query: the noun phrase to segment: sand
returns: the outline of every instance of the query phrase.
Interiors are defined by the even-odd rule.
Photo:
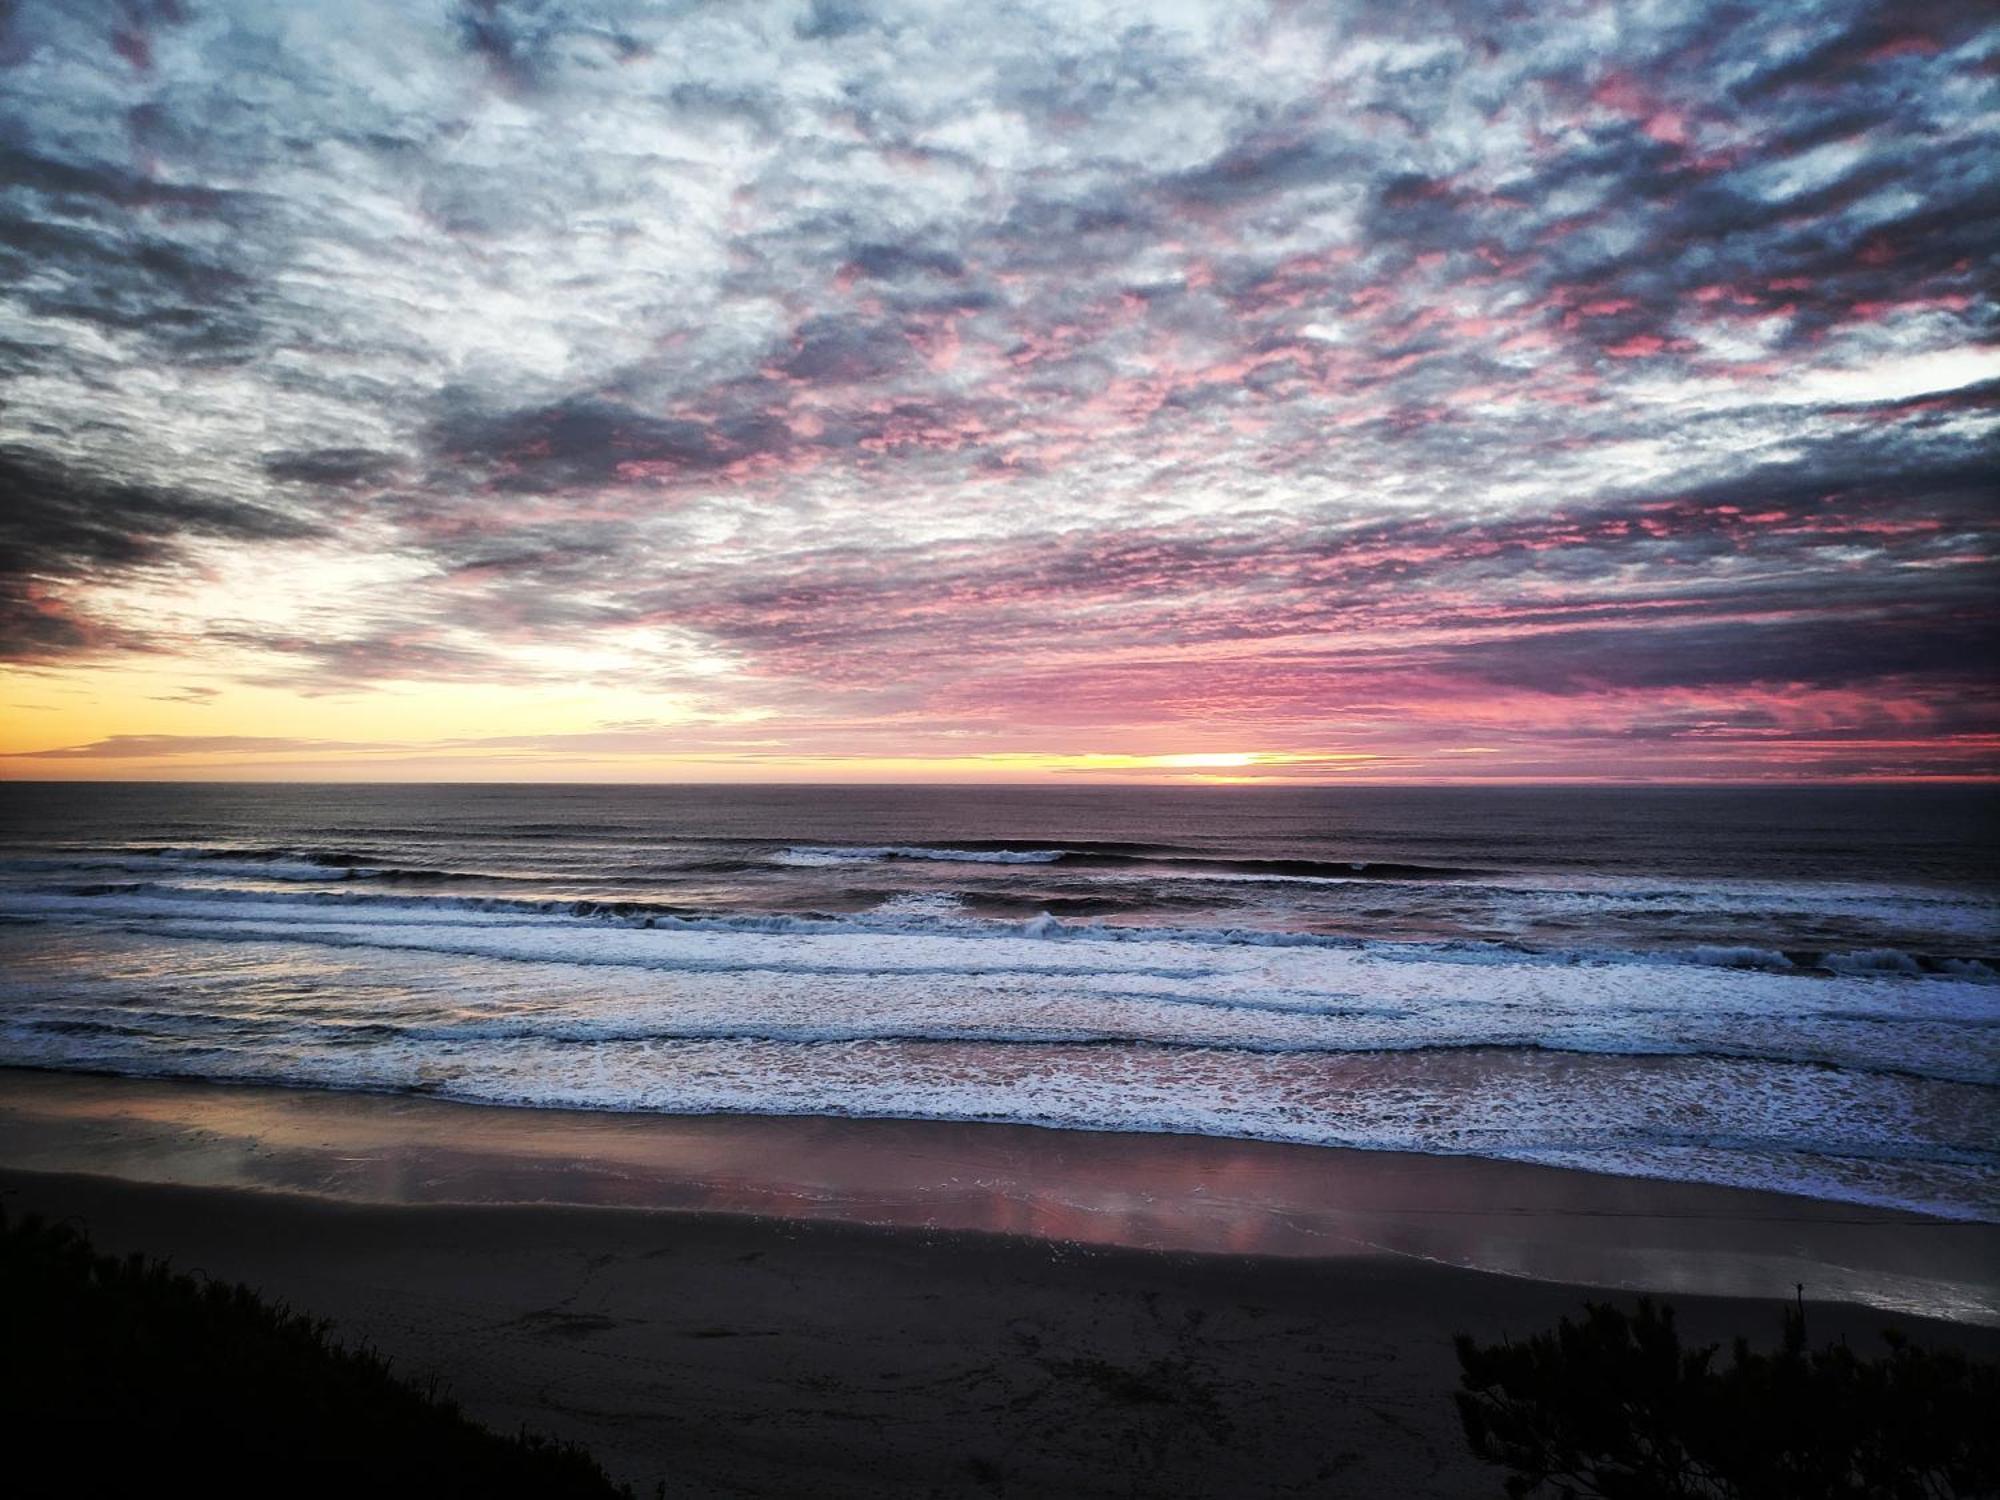
[[[651,1120],[485,1109],[425,1101],[0,1072],[0,1203],[82,1221],[104,1248],[168,1254],[180,1267],[247,1282],[389,1352],[406,1373],[438,1377],[480,1418],[578,1439],[644,1494],[664,1480],[668,1495],[1497,1495],[1500,1476],[1465,1455],[1453,1415],[1451,1333],[1531,1332],[1598,1293],[1566,1279],[1497,1272],[1496,1263],[1577,1267],[1600,1286],[1672,1288],[1686,1328],[1700,1338],[1771,1333],[1794,1270],[1845,1275],[1846,1302],[1813,1301],[1811,1335],[1870,1344],[1882,1326],[1996,1357],[1996,1229],[1760,1194],[1486,1163],[1157,1137],[1081,1136],[1002,1127],[807,1120]],[[1915,1304],[1954,1322],[1884,1309]]]

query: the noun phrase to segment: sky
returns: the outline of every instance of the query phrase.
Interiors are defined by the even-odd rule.
[[[0,777],[424,780],[1283,781],[1886,779],[2000,776],[2000,696],[1994,678],[2000,364],[2000,20],[1972,3],[1302,4],[685,4],[392,0],[10,0],[0,24]]]

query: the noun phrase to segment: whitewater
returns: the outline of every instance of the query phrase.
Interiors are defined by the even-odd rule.
[[[0,1064],[316,1088],[418,1092],[483,1104],[685,1113],[841,1114],[1019,1122],[1068,1129],[1191,1132],[1361,1148],[1456,1153],[1763,1188],[1973,1219],[2000,1218],[2000,898],[1988,861],[1991,801],[1968,791],[1466,793],[1252,789],[82,788],[9,788],[0,800]]]

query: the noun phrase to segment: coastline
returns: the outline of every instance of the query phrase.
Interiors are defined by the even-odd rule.
[[[1882,1330],[2000,1358],[1992,1279],[1999,1228],[1759,1193],[1490,1162],[1224,1140],[887,1120],[589,1115],[360,1095],[0,1070],[0,1207],[77,1223],[105,1252],[146,1252],[329,1320],[340,1339],[371,1345],[419,1383],[435,1378],[479,1421],[580,1442],[636,1494],[902,1496],[1405,1494],[1491,1496],[1501,1476],[1466,1453],[1452,1404],[1455,1333],[1491,1340],[1545,1329],[1592,1298],[1629,1303],[1638,1288],[1669,1293],[1690,1342],[1772,1341],[1795,1280],[1806,1280],[1811,1336],[1874,1350]],[[1952,1312],[1950,1323],[1884,1308],[1885,1297]]]
[[[1364,1151],[1203,1136],[1072,1131],[1008,1124],[811,1116],[690,1116],[526,1109],[393,1095],[274,1088],[0,1068],[0,1168],[291,1195],[373,1206],[529,1206],[725,1214],[792,1222],[831,1221],[890,1229],[961,1232],[1133,1250],[1324,1261],[1387,1258],[1604,1290],[1786,1299],[1801,1282],[1813,1298],[1965,1323],[2000,1327],[2000,1226],[1717,1185],[1634,1178],[1474,1157]]]
[[[1450,1397],[1458,1376],[1451,1336],[1519,1337],[1579,1312],[1588,1289],[1374,1254],[1325,1259],[1149,1251],[1025,1237],[706,1212],[534,1206],[367,1205],[272,1191],[171,1186],[0,1169],[0,1205],[79,1223],[102,1250],[167,1255],[179,1269],[236,1282],[330,1322],[339,1338],[372,1346],[420,1384],[433,1380],[489,1428],[532,1430],[580,1443],[634,1493],[696,1497],[807,1493],[836,1497],[1405,1494],[1469,1500],[1498,1493],[1501,1474],[1466,1453]],[[1876,1351],[1883,1328],[1989,1359],[2000,1357],[2000,1330],[1809,1301],[1811,1336]],[[1777,1301],[1675,1295],[1679,1325],[1690,1342],[1776,1341]]]

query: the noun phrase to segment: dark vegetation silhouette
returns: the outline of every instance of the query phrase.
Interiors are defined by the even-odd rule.
[[[382,1356],[334,1341],[325,1323],[264,1302],[247,1288],[179,1273],[158,1260],[100,1255],[77,1230],[0,1212],[0,1411],[8,1431],[0,1446],[0,1486],[13,1495],[257,1495],[610,1497],[624,1495],[582,1449],[529,1434],[502,1436],[477,1425],[437,1392],[398,1379]]]
[[[1590,1302],[1580,1323],[1564,1317],[1553,1332],[1481,1347],[1463,1333],[1455,1341],[1462,1377],[1456,1400],[1467,1440],[1476,1455],[1509,1468],[1509,1496],[1603,1497],[1607,1500],[1683,1500],[1687,1497],[1792,1500],[1849,1497],[1921,1500],[2000,1495],[2000,1367],[1951,1350],[1927,1351],[1885,1331],[1886,1352],[1865,1358],[1842,1343],[1809,1350],[1803,1305],[1785,1309],[1779,1347],[1760,1353],[1739,1337],[1726,1364],[1718,1362],[1719,1345],[1683,1346],[1671,1308],[1640,1298],[1634,1313]]]

